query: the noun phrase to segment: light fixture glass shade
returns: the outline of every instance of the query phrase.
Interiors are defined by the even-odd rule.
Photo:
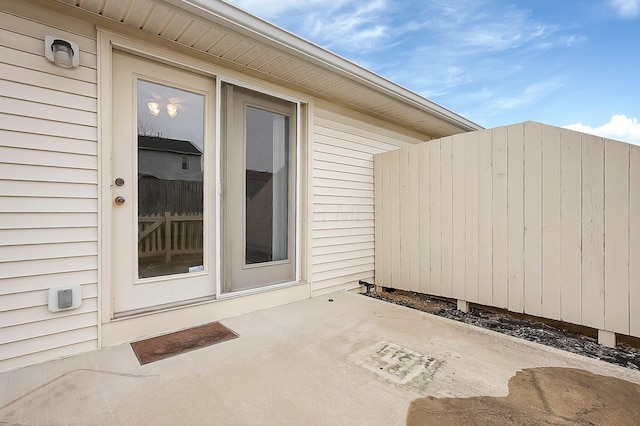
[[[45,38],[45,57],[50,61],[63,68],[73,68],[79,66],[79,47],[75,42],[47,35]]]
[[[68,42],[58,39],[53,42],[52,47],[54,58],[54,63],[59,66],[66,68],[73,68],[73,50]]]
[[[157,102],[150,102],[147,104],[150,112],[152,114],[155,116],[158,116],[159,112],[160,112],[159,105]]]
[[[170,103],[171,104],[167,104],[167,112],[170,117],[173,118],[177,115],[177,109],[178,111],[177,105]]]

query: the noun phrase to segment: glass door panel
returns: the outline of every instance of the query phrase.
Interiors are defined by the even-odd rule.
[[[204,206],[203,202],[204,110],[204,96],[199,94],[139,79],[137,83],[138,147],[138,278],[144,278],[203,271],[203,220]]]
[[[246,171],[245,260],[245,265],[284,260],[288,259],[288,227],[289,223],[288,200],[289,188],[288,175],[289,117],[284,115],[250,106],[246,106]]]

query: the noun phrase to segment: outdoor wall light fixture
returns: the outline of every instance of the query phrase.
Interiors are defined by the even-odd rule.
[[[45,57],[50,61],[63,68],[73,68],[79,66],[79,48],[77,43],[52,36],[45,36]]]

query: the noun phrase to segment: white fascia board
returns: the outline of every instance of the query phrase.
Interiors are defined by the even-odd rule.
[[[279,49],[289,52],[295,56],[303,58],[335,73],[356,81],[390,97],[401,101],[416,108],[430,113],[463,129],[470,130],[484,129],[479,125],[383,77],[342,57],[235,6],[220,0],[162,0],[165,2],[238,32],[248,35]]]

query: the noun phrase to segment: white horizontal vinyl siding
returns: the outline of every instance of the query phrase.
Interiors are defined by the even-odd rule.
[[[98,346],[98,202],[97,83],[95,30],[88,25],[52,15],[55,27],[44,25],[26,17],[0,12],[0,346],[0,371],[94,348]],[[80,68],[63,70],[46,60],[43,53],[44,35],[55,35],[71,39],[80,45]],[[52,314],[47,308],[47,296],[49,288],[80,284],[84,293],[81,308]]]
[[[357,288],[359,280],[374,282],[374,234],[375,230],[374,215],[374,188],[373,155],[429,139],[425,137],[421,139],[380,123],[375,123],[372,119],[334,105],[318,102],[315,108],[312,148],[313,164],[312,276],[314,293],[318,294],[335,290]]]

